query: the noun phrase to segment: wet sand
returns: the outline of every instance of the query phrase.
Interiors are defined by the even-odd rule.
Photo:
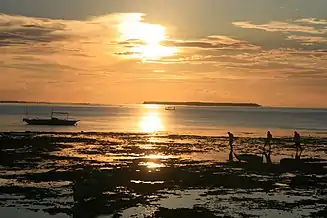
[[[275,139],[273,143],[272,164],[251,164],[235,162],[228,163],[228,154],[227,137],[206,137],[196,136],[99,133],[2,133],[0,137],[0,217],[22,217],[18,214],[28,214],[32,217],[84,217],[88,218],[103,217],[327,217],[327,163],[323,159],[327,159],[327,138],[305,138],[303,158],[310,158],[310,163],[279,164],[281,159],[294,157],[294,149],[291,137]],[[235,147],[237,153],[258,153],[260,148],[264,143],[264,139],[243,137],[236,140]]]

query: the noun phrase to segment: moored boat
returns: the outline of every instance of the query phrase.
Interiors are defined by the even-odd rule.
[[[173,107],[166,107],[165,110],[175,110],[177,108]]]
[[[29,125],[42,125],[59,126],[72,126],[76,125],[79,120],[71,119],[69,119],[69,114],[64,112],[56,112],[52,111],[51,113],[51,117],[47,119],[35,118],[23,118],[23,121],[27,123]],[[61,119],[54,116],[55,114],[59,114],[67,116],[66,117],[65,119]]]

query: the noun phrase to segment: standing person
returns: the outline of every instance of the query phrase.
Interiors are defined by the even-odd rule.
[[[271,151],[271,147],[272,135],[270,131],[268,131],[267,134],[266,143],[265,141],[264,151],[266,158],[267,163],[271,163],[271,159],[270,157]],[[266,153],[266,146],[268,146],[268,150]]]
[[[267,134],[266,142],[265,143],[265,148],[268,144],[268,148],[270,152],[271,148],[272,135],[270,131],[268,131]]]
[[[301,159],[300,158],[302,151],[301,142],[301,138],[300,134],[296,131],[294,133],[294,140],[296,148],[296,154],[295,158],[297,159]],[[300,154],[299,152],[300,150]]]
[[[233,161],[233,147],[234,135],[230,132],[228,132],[229,140],[230,151],[229,156],[229,161]]]

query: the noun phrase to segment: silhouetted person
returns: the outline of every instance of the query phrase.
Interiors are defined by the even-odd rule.
[[[269,149],[271,147],[272,135],[270,131],[268,131],[267,134],[266,142],[265,145],[268,145]]]
[[[302,152],[301,139],[301,138],[300,134],[296,131],[294,133],[294,140],[296,148],[296,154],[295,158],[297,159],[301,159],[300,158]]]
[[[229,161],[233,161],[233,147],[234,135],[230,132],[228,132],[229,140],[230,151],[229,156]]]
[[[271,159],[270,157],[271,151],[271,147],[272,135],[270,131],[268,131],[267,134],[267,136],[264,148],[264,152],[266,157],[267,163],[271,163]],[[266,150],[266,146],[268,146],[268,151]]]

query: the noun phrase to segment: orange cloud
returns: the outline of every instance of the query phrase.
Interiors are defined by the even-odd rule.
[[[249,22],[237,22],[232,24],[240,27],[265,30],[266,34],[281,32],[281,47],[267,48],[264,40],[259,41],[233,36],[223,35],[219,32],[208,36],[181,39],[166,33],[160,24],[147,23],[145,14],[111,14],[98,17],[92,17],[86,20],[70,20],[48,19],[8,15],[1,14],[0,22],[0,98],[28,100],[127,103],[141,102],[148,99],[186,101],[184,100],[233,101],[242,101],[246,99],[267,105],[298,104],[299,100],[294,97],[294,92],[303,95],[308,104],[320,104],[321,96],[310,101],[310,94],[327,93],[327,89],[322,84],[327,81],[326,72],[327,53],[320,45],[324,40],[324,20],[302,20],[307,26],[276,21],[266,24],[256,25]],[[154,27],[155,32],[160,26],[160,34],[153,33],[154,38],[126,31],[123,38],[120,25],[132,17],[145,30]],[[314,43],[312,47],[295,42]],[[288,47],[286,43],[295,43],[296,47]],[[173,48],[175,52],[166,52],[165,48]]]
[[[327,29],[320,29],[310,26],[299,25],[291,23],[282,22],[278,21],[272,21],[266,24],[254,24],[248,21],[241,21],[239,22],[233,22],[233,25],[241,28],[252,29],[256,29],[263,30],[269,32],[297,32],[315,34],[323,34],[327,33]]]

